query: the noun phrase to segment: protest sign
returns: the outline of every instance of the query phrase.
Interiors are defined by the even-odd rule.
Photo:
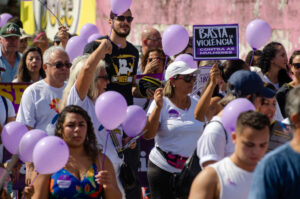
[[[221,25],[193,25],[193,48],[194,60],[206,60],[239,59],[239,43],[238,24],[225,24]]]
[[[16,113],[17,113],[20,103],[22,95],[24,91],[30,84],[31,83],[0,83],[0,95],[5,97],[9,99],[12,103],[14,107]]]

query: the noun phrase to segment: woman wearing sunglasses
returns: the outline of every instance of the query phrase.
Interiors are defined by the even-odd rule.
[[[283,84],[277,92],[276,97],[277,100],[279,104],[281,112],[284,118],[285,116],[286,118],[285,109],[285,101],[288,93],[291,89],[300,85],[300,50],[295,50],[297,51],[294,51],[289,60],[289,65],[294,76],[293,81]]]
[[[204,121],[205,108],[201,111],[204,115],[201,115],[202,121],[194,118],[194,111],[198,105],[198,98],[190,96],[189,95],[192,91],[196,75],[197,69],[189,67],[185,62],[179,61],[175,61],[169,65],[165,73],[165,80],[167,81],[165,87],[156,89],[154,96],[154,100],[151,104],[147,114],[148,116],[148,120],[145,128],[147,132],[143,135],[145,139],[151,139],[155,138],[155,146],[151,151],[149,158],[148,169],[147,173],[150,189],[152,199],[161,199],[166,198],[170,199],[175,198],[170,182],[172,179],[174,173],[179,173],[188,157],[191,156],[196,147],[197,141],[202,133]],[[205,100],[209,103],[211,95],[208,94],[215,88],[208,89],[203,94],[199,102]]]
[[[16,79],[13,80],[13,82],[36,82],[46,77],[45,72],[42,66],[43,66],[43,61],[41,49],[38,47],[30,47],[25,50],[21,59],[21,61],[19,65],[18,72]]]

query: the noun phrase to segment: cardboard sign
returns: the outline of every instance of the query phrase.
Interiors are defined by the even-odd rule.
[[[239,43],[238,24],[225,24],[221,25],[193,25],[193,48],[194,60],[218,60],[239,59]]]

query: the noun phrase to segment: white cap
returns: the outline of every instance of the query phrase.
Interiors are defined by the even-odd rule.
[[[21,35],[20,39],[31,38],[33,37],[27,34],[26,33],[21,27],[20,29]]]
[[[169,80],[170,78],[175,76],[178,75],[184,75],[193,73],[197,71],[199,69],[195,68],[192,68],[186,63],[182,61],[175,61],[169,65],[166,70],[165,75],[165,81]]]

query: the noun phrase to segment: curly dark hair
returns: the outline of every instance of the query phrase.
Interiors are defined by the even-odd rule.
[[[40,76],[43,78],[47,77],[46,76],[45,72],[43,68],[43,57],[41,49],[38,47],[30,47],[26,49],[23,54],[19,65],[17,77],[18,82],[30,82],[31,80],[31,78],[28,70],[26,66],[26,59],[29,53],[32,52],[38,52],[40,54],[41,58],[41,67],[39,71]]]
[[[280,46],[284,47],[283,46],[281,43],[277,42],[272,42],[268,44],[263,48],[262,54],[259,61],[259,66],[261,69],[264,75],[266,73],[270,70],[271,64],[271,60],[275,57],[279,50],[276,48]]]
[[[163,63],[165,62],[166,56],[162,49],[158,48],[153,49],[149,50],[144,54],[146,55],[143,55],[142,60],[141,69],[142,73],[144,71],[147,64],[147,61],[151,52],[157,52],[162,55],[163,59]],[[169,63],[169,58],[168,61]]]
[[[93,161],[96,161],[99,151],[97,148],[96,137],[91,119],[86,111],[80,107],[75,105],[69,105],[64,108],[59,115],[56,126],[55,135],[62,138],[64,127],[63,129],[63,124],[68,113],[73,113],[81,115],[85,120],[87,124],[87,132],[86,137],[84,143],[84,149],[87,154],[91,157]]]

